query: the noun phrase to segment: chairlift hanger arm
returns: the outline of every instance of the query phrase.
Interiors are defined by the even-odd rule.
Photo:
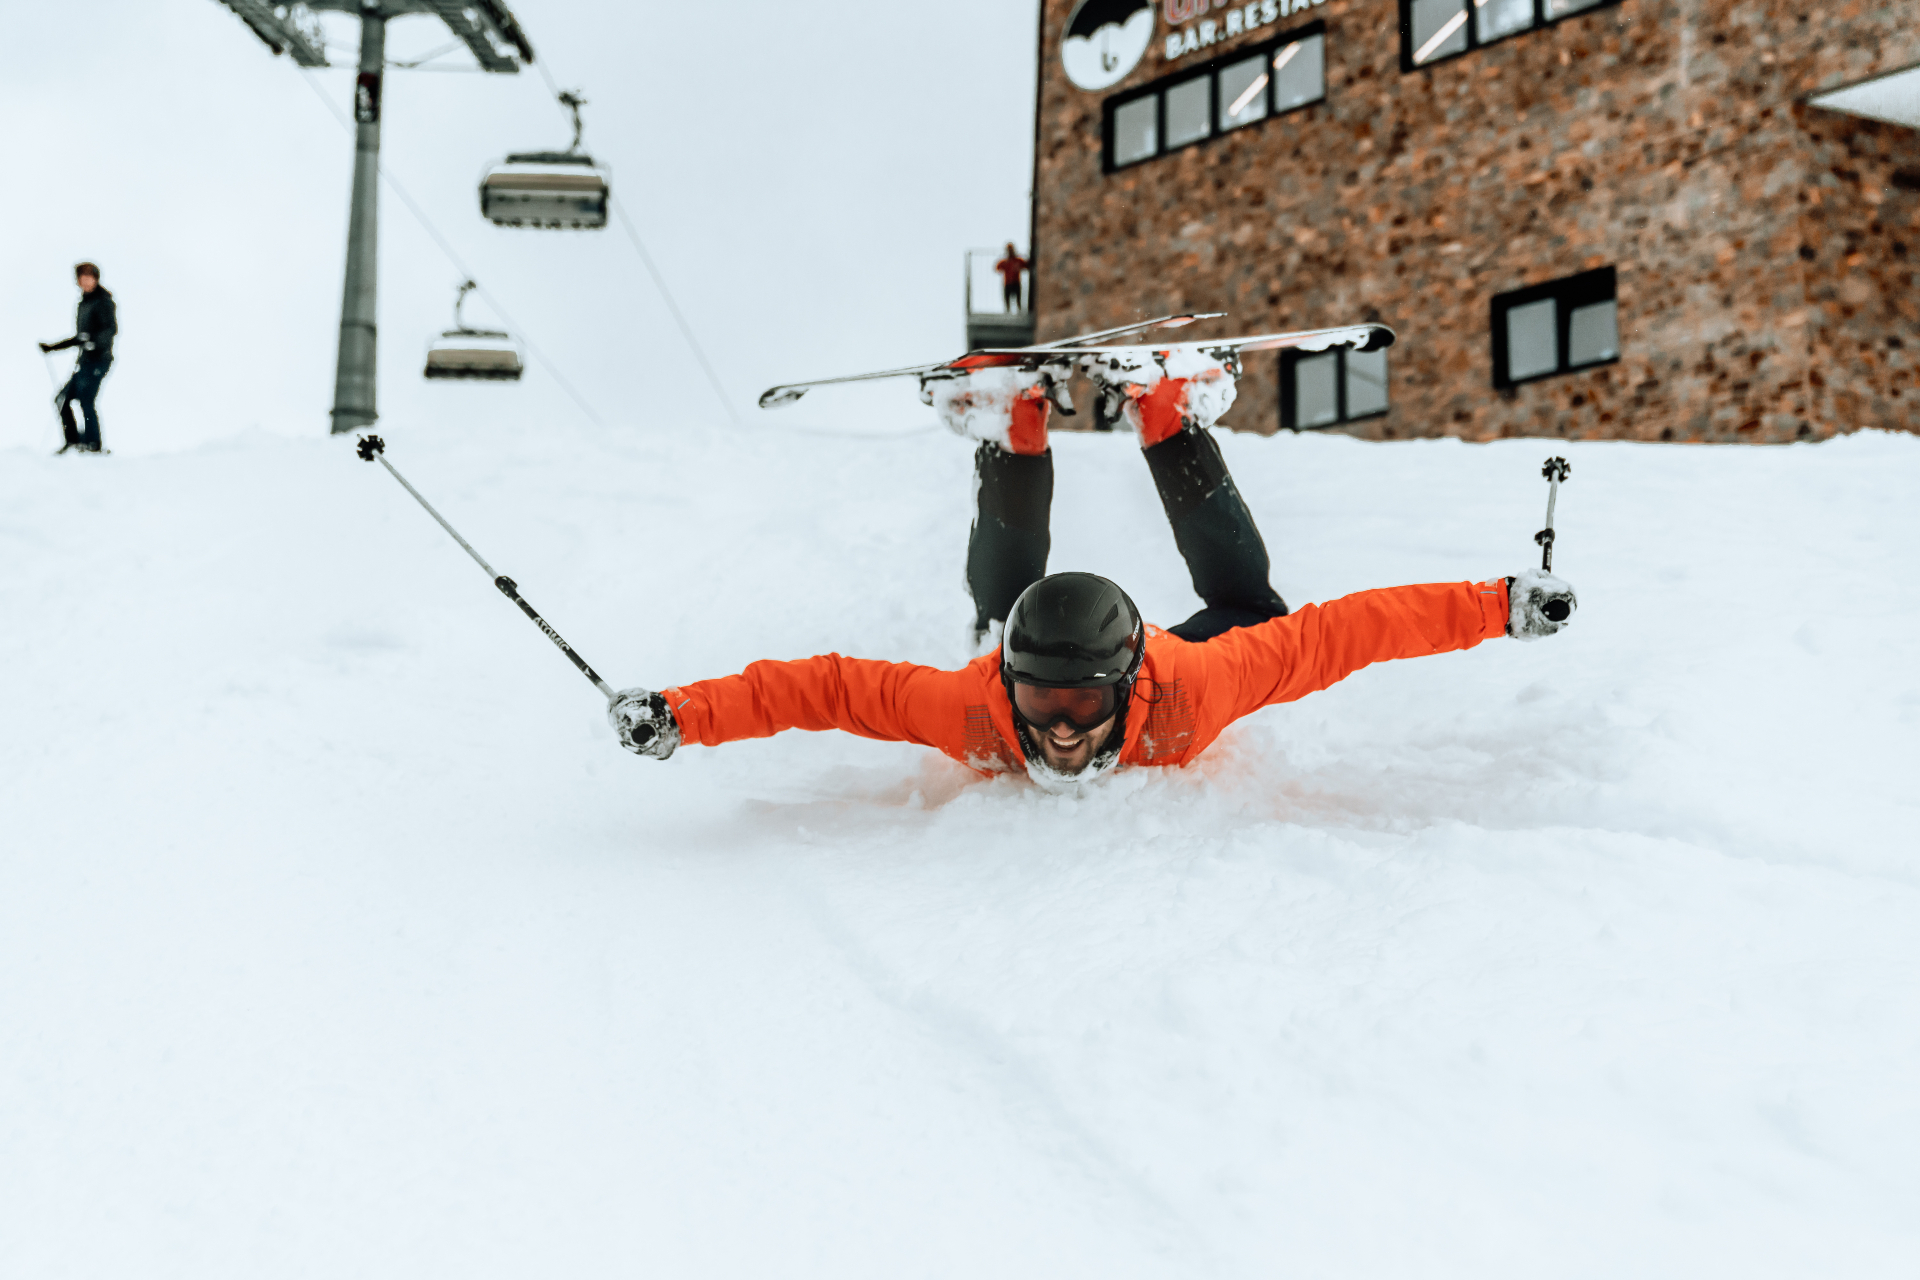
[[[570,112],[573,129],[573,139],[568,151],[570,155],[578,152],[582,142],[583,132],[583,123],[580,108],[587,103],[578,91],[562,91],[556,94],[558,102]]]
[[[463,318],[463,308],[465,300],[469,293],[477,288],[477,283],[469,278],[458,287],[455,305],[455,329],[463,331],[467,329]]]

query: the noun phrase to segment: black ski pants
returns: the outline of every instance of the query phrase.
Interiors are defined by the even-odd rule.
[[[1287,614],[1288,608],[1269,583],[1270,558],[1250,512],[1232,480],[1216,441],[1205,431],[1185,430],[1143,451],[1176,541],[1204,607],[1169,632],[1196,643],[1230,630]],[[976,606],[976,630],[1004,620],[1020,592],[1045,574],[1049,551],[1053,464],[1051,451],[1037,456],[1014,455],[993,444],[981,444],[976,453],[976,513],[969,540],[966,581]]]
[[[82,359],[69,380],[56,395],[55,402],[62,422],[66,445],[98,450],[101,446],[101,433],[96,407],[96,399],[102,382],[112,363],[111,357],[101,360]],[[73,405],[78,402],[85,424],[83,433],[74,420]]]

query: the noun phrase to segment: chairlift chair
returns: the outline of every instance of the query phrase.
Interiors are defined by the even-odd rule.
[[[488,171],[479,187],[482,214],[497,225],[558,229],[597,229],[607,226],[610,193],[609,172],[595,165],[591,156],[581,151],[582,125],[580,108],[586,101],[576,93],[564,92],[558,98],[572,113],[574,135],[572,144],[566,152],[535,152],[512,154]]]
[[[470,328],[463,323],[462,309],[466,295],[477,287],[473,281],[466,281],[460,286],[455,305],[455,327],[445,331],[429,345],[423,376],[431,380],[467,380],[518,381],[524,369],[517,342],[508,333]]]

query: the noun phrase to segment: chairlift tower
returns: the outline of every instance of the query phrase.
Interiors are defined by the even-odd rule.
[[[234,12],[277,54],[286,53],[302,68],[328,67],[317,10],[356,14],[362,23],[354,101],[356,147],[331,431],[338,435],[376,422],[376,336],[378,165],[386,25],[391,19],[417,13],[437,18],[469,49],[484,72],[512,74],[535,58],[526,36],[503,0],[312,0],[291,4],[260,0],[218,0]]]

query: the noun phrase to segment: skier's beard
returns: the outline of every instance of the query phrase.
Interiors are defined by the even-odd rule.
[[[1020,726],[1029,776],[1036,783],[1050,790],[1075,787],[1094,780],[1110,772],[1118,758],[1117,744],[1113,742],[1118,730],[1120,717],[1116,715],[1091,731],[1069,734],[1064,743],[1052,730],[1032,730],[1024,724]]]

